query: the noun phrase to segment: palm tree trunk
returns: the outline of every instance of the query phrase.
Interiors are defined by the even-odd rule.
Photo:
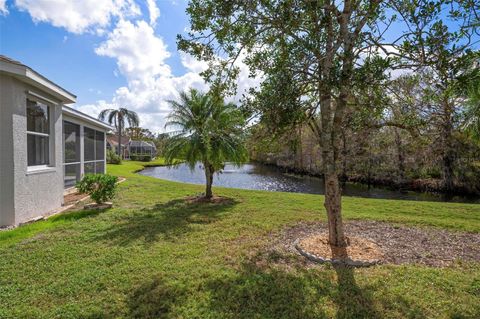
[[[119,155],[121,159],[123,159],[121,149],[121,138],[122,124],[119,118],[118,129],[118,155]]]
[[[213,175],[213,171],[211,165],[207,162],[205,162],[204,165],[206,181],[206,185],[205,198],[209,199],[213,197],[212,191]]]

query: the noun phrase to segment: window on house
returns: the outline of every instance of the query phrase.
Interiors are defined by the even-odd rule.
[[[27,160],[28,166],[49,165],[50,163],[49,154],[50,132],[50,106],[28,99],[27,99],[27,154]]]

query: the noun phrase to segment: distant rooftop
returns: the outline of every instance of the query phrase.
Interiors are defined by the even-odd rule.
[[[131,140],[129,144],[130,146],[139,147],[151,147],[156,149],[156,148],[155,144],[149,141],[133,140]]]

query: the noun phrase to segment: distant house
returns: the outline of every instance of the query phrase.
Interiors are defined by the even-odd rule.
[[[107,137],[107,149],[115,151],[118,155],[118,135],[112,134],[108,134]],[[126,136],[121,136],[121,150],[122,158],[128,158],[128,145],[131,140],[130,137]]]
[[[121,153],[123,159],[130,159],[135,160],[140,158],[149,157],[152,159],[155,158],[157,151],[156,147],[154,143],[150,141],[134,140],[127,136],[121,136]],[[107,149],[115,151],[118,155],[118,136],[112,134],[107,136]]]
[[[24,64],[4,56],[0,57],[0,226],[19,224],[54,211],[62,205],[65,190],[72,187],[85,173],[105,173],[106,133],[113,128],[100,121],[65,105],[76,102],[76,96],[51,81]]]
[[[151,159],[155,158],[157,151],[156,147],[154,143],[150,141],[143,141],[131,140],[127,145],[128,154],[130,159],[134,160],[136,159],[140,159],[140,160],[146,157],[148,157]]]

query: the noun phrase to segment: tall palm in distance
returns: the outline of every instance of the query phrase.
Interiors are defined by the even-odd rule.
[[[205,199],[211,199],[213,195],[212,188],[214,174],[222,170],[226,161],[238,165],[247,161],[247,153],[243,131],[245,120],[241,113],[234,104],[225,104],[222,98],[216,97],[192,89],[188,92],[180,92],[180,101],[168,101],[172,109],[167,119],[166,127],[174,127],[178,129],[170,133],[171,137],[167,141],[164,153],[167,163],[173,163],[178,159],[184,160],[193,171],[197,162],[203,163],[205,172],[206,182]]]
[[[464,126],[467,131],[475,138],[480,141],[480,80],[476,80],[478,81],[469,89],[465,115],[466,120]]]
[[[125,108],[119,108],[117,109],[106,109],[101,111],[98,117],[103,122],[106,118],[108,123],[116,128],[118,136],[118,155],[122,157],[121,150],[121,140],[122,132],[125,128],[127,122],[130,127],[135,127],[139,126],[139,118],[136,112],[129,110]]]

